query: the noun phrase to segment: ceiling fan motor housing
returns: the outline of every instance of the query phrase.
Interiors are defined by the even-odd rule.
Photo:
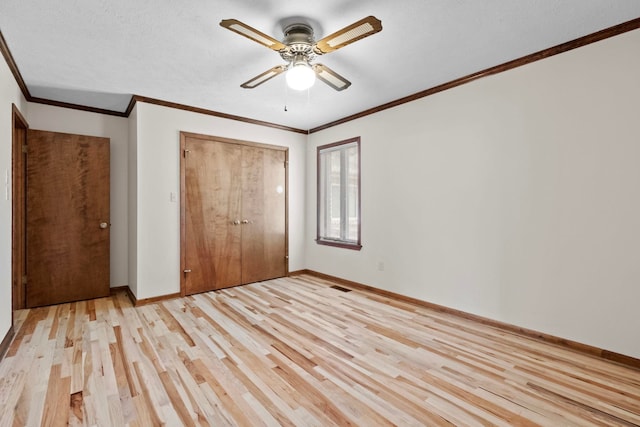
[[[286,27],[284,31],[285,36],[282,42],[287,46],[279,52],[282,58],[288,62],[304,60],[304,61],[308,62],[314,59],[316,55],[313,50],[314,40],[313,30],[309,25],[303,24],[293,24]]]

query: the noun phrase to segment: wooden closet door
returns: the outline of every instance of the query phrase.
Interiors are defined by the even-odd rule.
[[[240,284],[242,280],[241,271],[241,227],[240,222],[242,147],[233,144],[187,137],[184,141],[184,217],[186,230],[183,243],[185,273],[184,294],[190,294],[223,288]]]
[[[286,251],[286,155],[285,151],[247,146],[243,147],[242,162],[242,283],[250,283],[285,276],[287,268]]]

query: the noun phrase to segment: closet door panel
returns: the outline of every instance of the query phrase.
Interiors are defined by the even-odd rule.
[[[241,269],[241,224],[240,226],[242,147],[215,141],[187,138],[185,144],[185,224],[186,230],[185,247],[186,251],[185,258],[185,293],[190,294],[223,288],[240,284],[242,280]]]
[[[253,147],[243,147],[242,162],[242,283],[250,283],[285,276],[287,263],[286,256],[286,155],[285,151]]]

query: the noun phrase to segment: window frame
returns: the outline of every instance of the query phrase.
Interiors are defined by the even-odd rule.
[[[317,203],[316,206],[316,243],[322,245],[330,246],[360,251],[362,247],[361,238],[361,139],[359,136],[317,147],[316,160],[317,179],[316,184]],[[336,148],[342,145],[354,144],[354,142],[357,150],[358,168],[357,178],[358,182],[357,189],[358,193],[356,202],[357,212],[357,242],[338,239],[328,238],[321,235],[321,208],[322,204],[321,183],[322,176],[321,163],[321,155],[323,151]],[[341,173],[341,191],[347,191],[342,188],[345,182],[344,174]],[[341,211],[341,226],[344,221],[343,215],[346,211]]]

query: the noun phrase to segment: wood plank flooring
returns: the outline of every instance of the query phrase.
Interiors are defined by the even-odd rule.
[[[257,425],[274,426],[354,425],[369,426],[453,425],[640,426],[640,371],[450,315],[361,291],[344,292],[330,287],[331,283],[308,275],[243,286],[134,308],[124,293],[100,299],[16,312],[16,337],[0,366],[0,426],[72,425],[131,426]]]

